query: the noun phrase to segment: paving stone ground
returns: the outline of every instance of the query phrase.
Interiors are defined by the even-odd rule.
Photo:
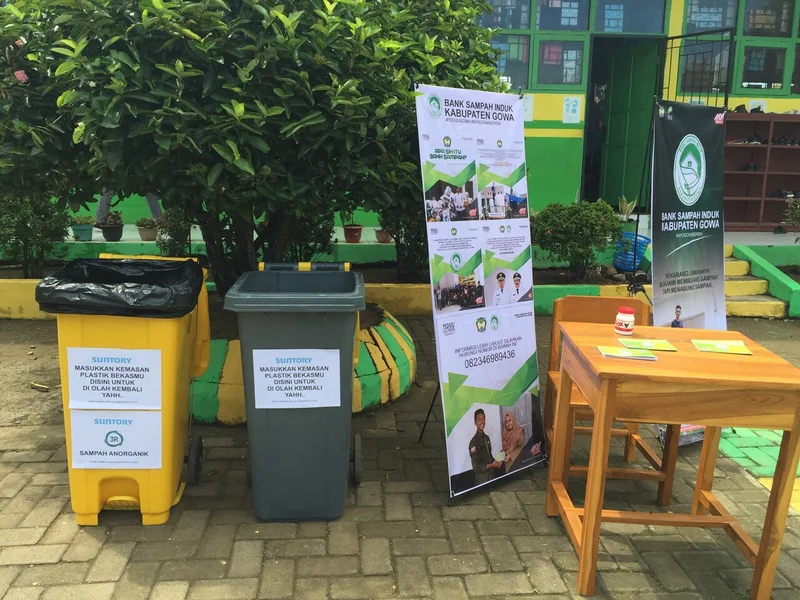
[[[70,506],[62,428],[57,425],[0,427],[0,597],[9,600],[249,600],[253,599],[350,600],[393,598],[445,600],[527,598],[575,598],[576,557],[560,521],[544,515],[546,470],[532,469],[447,505],[448,482],[441,414],[438,405],[420,444],[416,441],[437,381],[435,352],[430,319],[404,319],[418,345],[420,386],[401,400],[374,413],[354,416],[353,427],[363,438],[365,482],[348,492],[344,516],[336,522],[259,523],[251,515],[245,473],[246,437],[245,429],[201,428],[206,442],[205,473],[201,485],[189,489],[165,526],[144,528],[135,512],[103,512],[99,528],[76,527]],[[722,531],[608,524],[602,529],[597,598],[652,600],[746,600],[753,571]],[[758,540],[769,492],[732,458],[720,458],[714,484],[720,498]],[[800,515],[791,512],[773,597],[781,600],[800,599]],[[799,324],[744,320],[729,324],[797,362]],[[655,510],[656,486],[648,482],[608,481],[605,505],[617,509]],[[689,511],[699,446],[681,448],[671,511]],[[546,370],[550,324],[541,318],[537,326],[541,372]],[[586,463],[588,438],[577,445],[573,460]],[[581,497],[581,482],[572,481],[571,494]],[[611,451],[620,465],[621,445]]]

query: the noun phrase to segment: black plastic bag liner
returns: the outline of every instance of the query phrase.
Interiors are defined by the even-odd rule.
[[[195,261],[168,261],[125,259],[79,259],[71,262],[54,274],[45,278],[37,285],[35,297],[42,311],[50,313],[100,315],[157,318],[170,318],[181,317],[189,313],[196,307],[203,283],[203,268]]]

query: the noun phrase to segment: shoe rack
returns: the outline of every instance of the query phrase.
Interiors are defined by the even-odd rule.
[[[784,221],[787,197],[800,197],[800,114],[744,113],[728,112],[726,128],[724,190],[725,229],[733,231],[772,231]]]

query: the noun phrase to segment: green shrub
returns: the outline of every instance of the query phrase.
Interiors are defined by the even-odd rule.
[[[140,219],[136,223],[136,227],[144,229],[154,229],[158,226],[154,219],[145,217]]]
[[[787,223],[792,226],[796,227],[800,227],[800,199],[788,199],[785,217]],[[800,242],[800,237],[795,239],[796,243]]]
[[[616,245],[621,236],[623,224],[611,206],[600,199],[593,203],[582,201],[567,205],[550,204],[531,218],[533,240],[544,250],[548,251],[555,259],[569,264],[569,268],[575,277],[581,279],[585,278],[588,272],[597,266],[596,253],[601,253]]]
[[[157,225],[158,229],[156,242],[163,256],[178,257],[184,257],[190,255],[190,243],[191,223],[184,211],[178,208],[169,208],[163,212],[158,221]]]
[[[73,216],[71,219],[71,223],[74,225],[94,225],[95,221],[95,217],[90,215],[82,215],[80,216]]]
[[[106,227],[118,227],[123,225],[124,223],[121,212],[117,211],[111,211],[105,219],[101,225],[101,226]]]
[[[55,207],[48,197],[40,196],[19,199],[5,195],[0,195],[0,252],[5,260],[21,264],[24,278],[38,278],[42,276],[42,271],[46,260],[61,258],[61,254],[54,251],[55,245],[67,237],[71,218],[66,210]]]

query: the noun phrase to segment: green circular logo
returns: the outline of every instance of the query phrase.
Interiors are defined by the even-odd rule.
[[[457,229],[455,228],[451,228],[451,235],[456,235],[457,233]]]
[[[690,134],[685,136],[679,145],[675,155],[673,172],[674,186],[679,199],[685,206],[692,206],[699,200],[704,189],[706,178],[706,159],[702,142],[694,135]]]
[[[503,147],[503,143],[502,140],[497,140],[497,142],[496,143],[498,148],[502,148]]]
[[[462,260],[460,254],[454,253],[451,257],[450,263],[453,270],[457,271],[461,268],[462,264]]]
[[[492,330],[495,331],[498,329],[499,325],[499,318],[495,315],[493,315],[490,320],[490,325]]]
[[[504,225],[503,227],[501,224],[500,228],[500,232],[503,233],[504,233],[506,229]]]
[[[432,118],[437,119],[441,116],[442,112],[442,104],[440,99],[437,95],[433,94],[428,98],[427,105],[429,114]]]
[[[107,446],[112,447],[117,447],[121,446],[124,440],[123,435],[116,431],[111,431],[106,434],[104,442]]]

